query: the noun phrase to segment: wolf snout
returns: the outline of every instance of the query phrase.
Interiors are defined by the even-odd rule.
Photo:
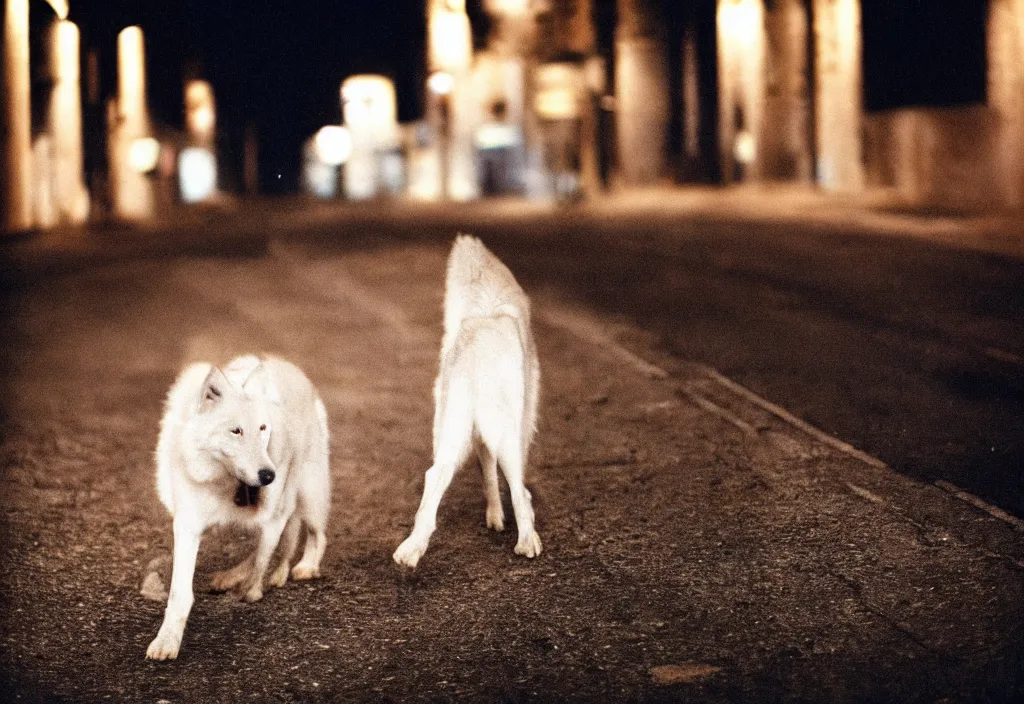
[[[261,485],[265,486],[270,484],[275,480],[276,474],[274,470],[268,468],[264,468],[259,470],[257,474]]]

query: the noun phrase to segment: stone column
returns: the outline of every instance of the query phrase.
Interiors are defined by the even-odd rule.
[[[996,173],[1003,186],[1003,202],[1012,207],[1024,207],[1024,0],[990,0],[987,25],[988,69],[988,103],[996,118],[995,151]]]
[[[668,70],[665,47],[657,14],[651,4],[652,0],[618,0],[619,16],[615,42],[616,121],[619,161],[619,176],[624,186],[654,185],[662,180],[666,170],[667,131],[669,123]]]
[[[719,0],[717,12],[719,93],[719,137],[724,180],[728,183],[742,180],[755,181],[760,179],[762,170],[760,142],[765,84],[765,25],[763,0]]]
[[[802,0],[775,0],[774,5],[765,15],[766,54],[764,104],[758,140],[760,147],[758,151],[759,171],[764,179],[809,183],[814,179],[808,123],[811,118],[809,97],[807,49],[808,35],[808,16]]]
[[[113,209],[116,217],[129,220],[141,220],[151,217],[153,210],[153,187],[148,177],[132,168],[128,157],[134,140],[149,136],[149,121],[146,103],[144,42],[141,27],[131,26],[122,30],[118,36],[118,94],[114,123],[111,127],[111,137],[112,141],[110,171],[112,183]]]
[[[861,59],[862,48],[860,0],[813,0],[813,7],[815,42],[816,130],[817,177],[820,185],[829,190],[854,191],[863,187],[862,143],[862,82]]]
[[[4,195],[3,211],[5,232],[27,231],[32,225],[32,205],[31,190],[32,168],[28,0],[7,0],[4,25],[4,105],[3,181]]]
[[[479,106],[473,93],[470,69],[473,55],[470,22],[463,2],[450,3],[442,0],[429,0],[428,5],[428,44],[429,64],[432,71],[444,71],[452,75],[454,82],[450,94],[442,98],[447,106],[447,123],[441,118],[436,129],[447,128],[447,140],[442,140],[443,176],[443,194],[457,200],[468,200],[479,195],[475,153],[475,131],[480,119]],[[444,109],[436,113],[439,117]]]
[[[54,81],[48,116],[48,128],[52,142],[53,196],[57,219],[61,222],[79,224],[87,220],[89,209],[89,196],[84,184],[84,172],[82,126],[82,109],[80,88],[79,31],[74,23],[65,20],[56,23],[52,28],[51,43],[52,73]]]

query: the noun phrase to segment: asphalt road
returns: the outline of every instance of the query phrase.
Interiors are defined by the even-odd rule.
[[[968,472],[979,432],[1019,458],[1008,429],[1021,410],[1012,354],[1024,348],[1013,318],[1022,270],[1016,262],[895,241],[705,225],[637,224],[570,217],[533,221],[516,230],[491,222],[385,222],[363,216],[299,226],[256,246],[203,247],[204,255],[149,259],[129,256],[26,277],[4,293],[0,582],[1,699],[15,701],[446,701],[457,697],[477,701],[1014,701],[1024,696],[1024,548],[1018,531],[927,483],[879,469],[809,435],[721,383],[692,361],[705,362],[819,426],[899,467],[904,458],[944,458],[942,474],[980,491]],[[182,364],[255,349],[278,353],[298,363],[319,387],[331,419],[334,496],[323,579],[272,591],[254,606],[204,591],[212,571],[232,565],[251,543],[230,531],[203,542],[196,579],[197,596],[180,658],[171,664],[145,662],[145,648],[159,626],[163,606],[140,596],[142,580],[153,571],[166,584],[171,527],[152,486],[152,456],[163,395]],[[513,556],[514,532],[488,532],[476,470],[458,475],[441,509],[438,532],[416,573],[397,571],[389,555],[410,528],[430,455],[431,383],[435,373],[447,228],[462,225],[478,232],[508,263],[534,298],[544,387],[540,428],[528,475],[546,552],[533,562]],[[923,441],[950,433],[964,441],[961,454]],[[981,374],[992,375],[993,393],[970,392]],[[988,492],[1006,507],[1012,494]],[[962,368],[967,383],[947,383]]]
[[[299,234],[331,249],[361,246],[377,237],[433,241],[447,231],[463,229],[484,235],[530,286],[549,289],[606,314],[621,315],[656,337],[654,345],[676,357],[708,364],[814,425],[879,458],[901,473],[925,481],[947,480],[1022,518],[1024,511],[1024,259],[959,249],[922,239],[843,233],[824,227],[654,217],[646,221],[567,210],[557,217],[537,216],[515,227],[481,218],[444,217],[439,222],[388,224],[386,220],[357,216],[325,229],[308,229]]]

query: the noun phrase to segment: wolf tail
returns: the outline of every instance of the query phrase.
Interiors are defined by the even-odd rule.
[[[489,266],[488,262],[493,256],[478,237],[466,234],[457,235],[449,256],[447,276],[449,281],[457,282],[464,285],[480,280],[485,270]]]

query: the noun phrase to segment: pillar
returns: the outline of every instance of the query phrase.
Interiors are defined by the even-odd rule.
[[[861,56],[862,50],[860,0],[813,0],[813,28],[815,35],[815,76],[816,96],[815,125],[817,165],[816,171],[819,184],[829,190],[852,191],[860,189],[863,184],[862,147],[862,85]]]
[[[64,20],[56,23],[53,27],[51,38],[52,75],[54,80],[48,115],[48,129],[52,140],[53,198],[58,221],[71,224],[79,224],[87,220],[89,209],[89,196],[84,184],[84,173],[81,94],[80,90],[79,31],[74,23]]]
[[[141,28],[132,26],[122,30],[118,36],[118,94],[111,134],[111,157],[110,170],[112,182],[113,209],[116,217],[128,220],[141,220],[149,218],[153,211],[153,187],[148,177],[132,168],[128,157],[134,140],[149,136],[149,121],[146,103],[144,39]]]
[[[622,183],[629,186],[652,185],[662,181],[666,167],[667,133],[669,122],[668,71],[664,42],[657,12],[651,0],[618,0],[619,17],[615,42],[616,124],[619,160],[619,173]]]
[[[808,81],[808,56],[807,52],[809,20],[803,0],[776,0],[765,15],[765,40],[767,57],[765,75],[764,106],[758,139],[759,145],[757,161],[762,178],[769,180],[795,181],[809,183],[813,180],[809,122],[811,118]]]
[[[762,163],[759,157],[763,151],[759,138],[762,132],[762,117],[765,95],[765,24],[763,0],[719,0],[716,18],[718,35],[719,109],[719,131],[721,160],[725,182],[760,180]]]
[[[990,0],[987,27],[988,103],[996,118],[995,153],[997,177],[1003,186],[1002,200],[1010,207],[1024,208],[1024,0]]]
[[[4,123],[3,166],[5,170],[3,175],[4,201],[3,205],[4,229],[8,232],[24,231],[32,227],[31,178],[32,174],[29,39],[28,0],[7,0],[4,24]]]
[[[451,74],[454,80],[450,93],[442,98],[438,110],[432,111],[442,147],[440,157],[443,161],[442,174],[442,189],[445,196],[458,200],[468,200],[480,194],[476,170],[475,131],[480,121],[479,106],[473,87],[470,71],[472,59],[472,37],[470,24],[463,0],[429,0],[428,5],[428,52],[431,71],[443,71]],[[439,134],[443,128],[445,135]]]

